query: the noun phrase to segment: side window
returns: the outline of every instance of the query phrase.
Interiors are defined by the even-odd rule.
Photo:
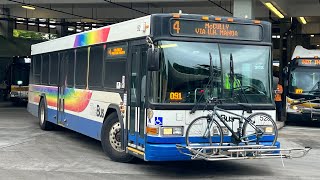
[[[105,59],[104,64],[104,87],[107,88],[111,88],[115,89],[119,87],[117,87],[117,82],[122,82],[122,76],[125,76],[126,70],[127,49],[127,45],[117,45],[107,46]]]
[[[41,65],[41,57],[40,55],[36,55],[35,57],[34,55],[33,61],[33,65],[34,71],[33,69],[34,75],[34,82],[35,84],[39,84],[40,82]]]
[[[58,53],[51,53],[50,56],[50,83],[48,84],[53,85],[57,85],[58,81],[58,72],[59,60]]]
[[[49,79],[49,54],[45,54],[43,55],[42,56],[42,61],[41,76],[41,84],[46,85],[48,85]]]
[[[90,48],[89,68],[89,87],[102,87],[102,77],[103,59],[104,46],[99,44],[99,46],[95,46]]]
[[[68,68],[67,81],[68,87],[74,87],[74,68],[75,58],[75,54],[74,50],[69,50],[67,51],[68,55]]]
[[[80,88],[85,88],[85,87],[87,84],[87,76],[88,58],[88,48],[81,48],[76,50],[76,65],[75,82],[76,86]]]

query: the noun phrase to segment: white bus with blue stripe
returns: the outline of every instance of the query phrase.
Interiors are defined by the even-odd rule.
[[[215,71],[214,86],[212,90],[218,97],[229,100],[222,103],[219,107],[241,114],[243,109],[237,103],[252,103],[252,112],[266,112],[275,120],[275,108],[272,96],[271,23],[247,19],[201,15],[175,14],[154,14],[149,16],[143,17],[85,32],[68,36],[37,44],[32,46],[32,60],[30,74],[29,96],[28,111],[39,118],[40,127],[45,130],[51,129],[58,125],[75,131],[101,141],[102,147],[107,156],[115,161],[128,162],[136,157],[149,161],[164,161],[191,160],[189,156],[179,153],[176,144],[185,144],[185,136],[187,127],[194,118],[207,114],[213,105],[198,101],[210,77],[209,70],[210,63],[208,54],[211,53],[213,66]],[[230,54],[233,55],[235,77],[245,89],[231,91],[226,78],[230,69]],[[226,121],[235,131],[238,126],[238,119],[224,115]],[[266,136],[259,141],[264,145],[270,145],[273,140],[273,136]],[[231,142],[231,132],[224,132],[224,142]],[[189,113],[197,103],[196,113]]]

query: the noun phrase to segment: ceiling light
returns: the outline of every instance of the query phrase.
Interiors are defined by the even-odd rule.
[[[307,24],[307,22],[305,18],[303,17],[299,17],[300,22],[303,24]]]
[[[266,2],[265,4],[267,7],[269,9],[280,18],[284,18],[284,15],[270,2]]]
[[[46,27],[46,24],[39,24],[40,27]]]
[[[27,5],[22,5],[22,9],[23,8],[31,10],[35,10],[35,7]]]
[[[28,23],[28,25],[35,25],[35,23]]]
[[[277,38],[280,39],[280,35],[277,35]]]
[[[49,25],[50,28],[56,28],[56,26],[54,25]]]
[[[278,37],[276,35],[272,35],[273,40],[274,39]]]
[[[320,45],[317,45],[318,48]]]
[[[39,21],[42,22],[46,22],[46,19],[42,18],[40,18]]]
[[[85,30],[86,28],[86,30],[90,28],[91,27],[84,27]]]
[[[74,31],[74,28],[68,27],[68,31]]]
[[[310,35],[310,37],[314,37],[314,35]]]
[[[83,30],[80,29],[76,29],[76,32],[81,32]]]

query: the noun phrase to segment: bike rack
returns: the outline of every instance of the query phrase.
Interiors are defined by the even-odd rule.
[[[278,148],[275,146],[253,145],[231,146],[226,145],[218,146],[185,146],[178,144],[176,146],[179,152],[185,155],[190,156],[192,160],[200,160],[215,161],[228,160],[251,159],[256,159],[279,158],[299,158],[305,156],[311,149],[310,147],[300,148],[292,148],[286,149]],[[184,152],[183,150],[188,150],[188,152]]]

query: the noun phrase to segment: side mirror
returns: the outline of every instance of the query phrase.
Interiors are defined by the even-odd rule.
[[[155,49],[149,48],[147,52],[147,56],[148,70],[151,71],[159,71],[160,69],[160,52],[158,48],[153,48]]]

